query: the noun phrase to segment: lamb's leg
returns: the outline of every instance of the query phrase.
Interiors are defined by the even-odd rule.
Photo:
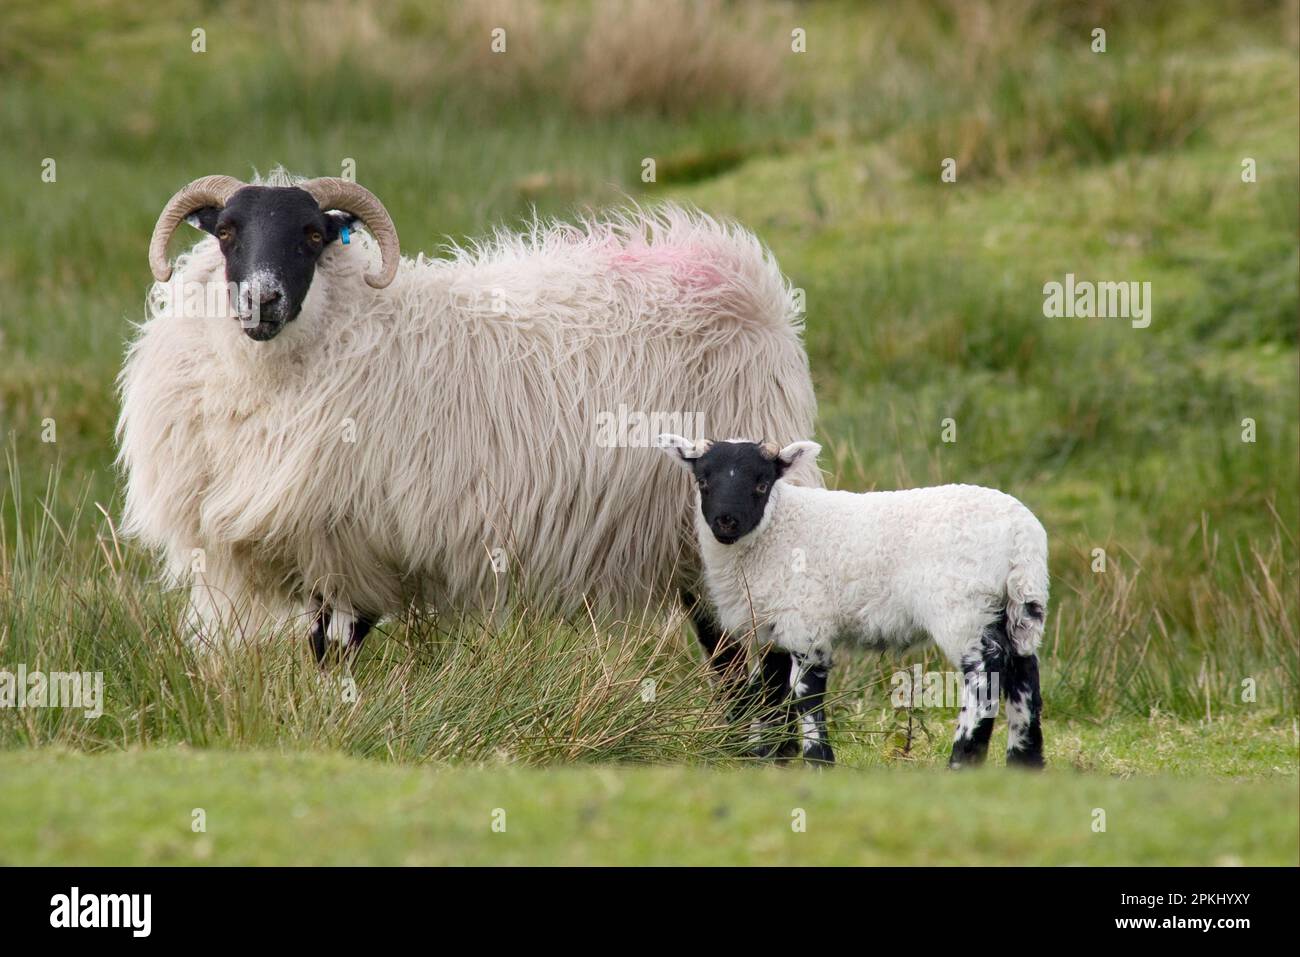
[[[1003,689],[1007,699],[1008,742],[1007,749],[1007,765],[1038,769],[1044,767],[1043,740],[1040,720],[1042,705],[1037,657],[1033,655],[1023,656],[1011,654],[1007,656],[1007,666]]]
[[[699,641],[714,671],[722,681],[721,693],[731,698],[727,714],[732,722],[749,719],[754,723],[753,735],[757,741],[750,755],[762,757],[793,756],[792,745],[785,742],[769,743],[767,729],[788,722],[787,703],[791,658],[789,654],[760,639],[757,664],[746,681],[744,674],[744,645],[719,627],[705,603],[684,587],[680,592],[681,599],[688,610]]]
[[[789,698],[794,661],[789,653],[768,645],[761,651],[744,696],[733,709],[733,718],[748,717],[751,721],[751,747],[748,755],[753,757],[785,759],[797,754],[798,745],[793,736],[788,734],[791,717]]]
[[[798,715],[803,758],[810,763],[834,765],[834,754],[830,744],[826,723],[825,698],[831,662],[829,656],[812,655],[805,657],[796,655],[791,673],[791,694],[794,712]]]
[[[1004,677],[1005,649],[1006,641],[1002,623],[995,623],[987,628],[976,646],[963,656],[962,667],[964,678],[958,724],[949,765],[953,769],[982,764],[986,757],[998,709],[1000,684]]]
[[[681,600],[688,610],[700,644],[715,672],[733,686],[743,678],[743,649],[742,644],[722,630],[703,601],[690,591],[683,588],[680,592]]]
[[[747,685],[744,672],[745,658],[743,644],[721,629],[704,602],[689,590],[681,589],[681,599],[688,610],[700,644],[710,665],[720,682],[720,692],[725,699],[729,699],[728,715],[731,721],[739,721],[757,706],[753,679]],[[784,672],[779,682],[784,688]]]

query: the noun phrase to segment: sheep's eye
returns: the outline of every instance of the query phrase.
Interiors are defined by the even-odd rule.
[[[766,494],[769,488],[769,483],[765,482],[761,482],[756,486],[755,490],[757,494]]]
[[[308,235],[309,242],[313,245],[321,245],[323,242],[323,237],[322,233],[316,230],[312,230]]]
[[[227,242],[233,235],[233,228],[229,226],[222,226],[218,228],[216,235],[220,242]]]
[[[698,488],[702,491],[706,491],[708,487],[707,480],[703,478],[699,478],[697,481]]]

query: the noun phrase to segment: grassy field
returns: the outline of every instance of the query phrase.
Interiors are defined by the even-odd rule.
[[[653,3],[309,3],[282,10],[251,3],[15,2],[0,9],[0,202],[8,225],[0,237],[0,669],[103,671],[104,714],[0,708],[1,863],[302,860],[722,862],[1297,863],[1300,460],[1297,236],[1300,231],[1300,10],[1295,2],[1159,3],[690,4],[673,18]],[[672,198],[741,221],[761,235],[807,300],[807,332],[829,482],[853,490],[961,480],[1008,489],[1037,512],[1052,535],[1053,602],[1042,659],[1050,773],[1032,781],[995,771],[975,777],[980,813],[951,814],[965,785],[941,772],[952,712],[900,714],[888,704],[890,674],[935,656],[851,659],[836,678],[833,729],[845,769],[824,775],[742,768],[687,629],[671,613],[599,628],[518,615],[506,622],[422,614],[383,625],[350,676],[321,676],[298,639],[215,659],[196,659],[175,633],[179,598],[156,585],[153,563],[112,531],[121,496],[113,468],[114,378],[149,281],[144,248],[162,202],[196,175],[286,168],[309,175],[336,175],[346,160],[390,208],[409,254],[545,215]],[[1152,323],[1043,317],[1043,285],[1065,278],[1151,282]],[[483,806],[519,807],[506,836],[490,832]],[[807,834],[791,834],[788,815],[801,800],[811,812]],[[207,835],[189,832],[190,807],[212,811]],[[507,29],[507,53],[488,53],[489,30]],[[1108,808],[1107,833],[1089,830],[1092,807]],[[793,29],[805,30],[807,53],[790,52]],[[1095,27],[1106,29],[1106,52],[1090,49]]]
[[[774,865],[977,864],[1115,865],[1129,863],[1184,865],[1294,865],[1297,834],[1293,785],[1283,778],[1251,785],[1148,776],[1129,780],[1063,773],[1029,776],[988,770],[964,777],[904,769],[797,774],[777,769],[661,768],[438,769],[395,767],[330,754],[222,753],[160,749],[91,756],[69,753],[0,753],[0,771],[25,785],[0,792],[0,864],[115,863],[127,860],[153,864],[528,864]]]

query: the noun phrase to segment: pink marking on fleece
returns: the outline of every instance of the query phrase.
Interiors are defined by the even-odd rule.
[[[611,257],[610,264],[615,269],[635,273],[668,271],[684,287],[696,289],[708,289],[724,285],[726,281],[723,273],[708,258],[710,251],[698,245],[638,245],[625,247]]]

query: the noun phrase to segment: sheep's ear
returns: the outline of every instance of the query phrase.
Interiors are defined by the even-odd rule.
[[[791,443],[779,451],[778,458],[786,470],[800,461],[807,463],[814,462],[821,451],[821,445],[812,441],[802,440]]]
[[[325,240],[327,244],[339,239],[344,229],[354,230],[356,225],[360,221],[358,217],[348,212],[337,210],[332,210],[326,213],[326,236]]]
[[[217,220],[221,211],[220,207],[206,206],[195,210],[185,217],[185,221],[195,228],[211,234],[215,234]]]
[[[688,471],[692,470],[694,461],[701,457],[709,449],[709,443],[705,440],[696,442],[674,434],[667,433],[657,436],[656,445],[672,459]]]

